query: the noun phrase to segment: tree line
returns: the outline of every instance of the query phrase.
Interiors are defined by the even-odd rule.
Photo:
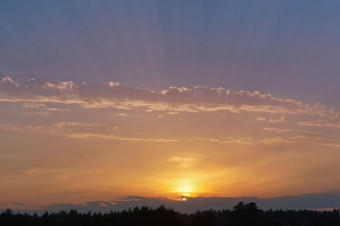
[[[75,226],[166,226],[247,226],[314,226],[340,226],[340,220],[339,209],[335,209],[331,211],[299,210],[260,210],[254,202],[248,203],[241,202],[234,206],[232,210],[214,210],[198,211],[192,214],[185,214],[177,212],[173,209],[162,206],[155,209],[146,207],[136,207],[132,209],[121,211],[112,211],[108,213],[95,212],[81,213],[73,209],[69,211],[61,211],[53,213],[46,212],[40,216],[36,213],[32,215],[25,213],[15,213],[9,209],[3,211],[0,215],[0,225],[9,226],[60,226],[64,225]]]

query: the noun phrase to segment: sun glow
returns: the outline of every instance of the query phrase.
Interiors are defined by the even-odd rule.
[[[202,177],[198,177],[195,173],[190,173],[188,176],[184,177],[180,177],[180,176],[172,181],[169,181],[169,183],[172,186],[168,188],[171,192],[170,196],[174,199],[183,201],[187,201],[188,199],[203,195],[207,193],[207,188]]]
[[[179,191],[180,196],[182,201],[187,201],[188,199],[189,198],[194,196],[193,191],[193,189],[189,186],[185,186],[183,187],[182,187],[178,189]]]

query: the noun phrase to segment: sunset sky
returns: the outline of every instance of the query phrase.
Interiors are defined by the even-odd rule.
[[[5,0],[0,2],[0,209],[38,209],[57,204],[82,204],[90,202],[103,201],[100,205],[104,207],[135,196],[180,201],[202,197],[257,197],[265,199],[283,196],[330,193],[340,198],[340,1],[286,0],[231,1],[175,0],[168,1],[134,0],[109,1],[75,0],[35,0],[31,1]]]

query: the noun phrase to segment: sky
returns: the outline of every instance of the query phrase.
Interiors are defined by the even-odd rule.
[[[146,204],[150,200],[174,202],[194,208],[215,202],[218,208],[222,201],[251,196],[256,200],[270,200],[275,207],[287,206],[276,198],[283,197],[293,206],[308,208],[332,208],[340,206],[332,201],[340,198],[340,139],[340,63],[340,1],[320,1],[307,0],[295,1],[208,1],[145,1],[35,0],[31,1],[5,0],[0,2],[0,144],[0,208],[31,209],[92,206],[117,207],[123,203]],[[308,198],[318,201],[325,193],[332,196],[320,206],[308,205]]]

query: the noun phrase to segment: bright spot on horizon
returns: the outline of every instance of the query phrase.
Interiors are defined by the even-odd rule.
[[[183,197],[182,200],[183,201],[187,201],[189,199],[187,197]]]
[[[193,191],[192,193],[192,188],[188,186],[183,186],[185,187],[181,187],[179,190],[179,192],[181,196],[180,196],[182,201],[187,201],[188,199],[189,198],[194,196]]]

